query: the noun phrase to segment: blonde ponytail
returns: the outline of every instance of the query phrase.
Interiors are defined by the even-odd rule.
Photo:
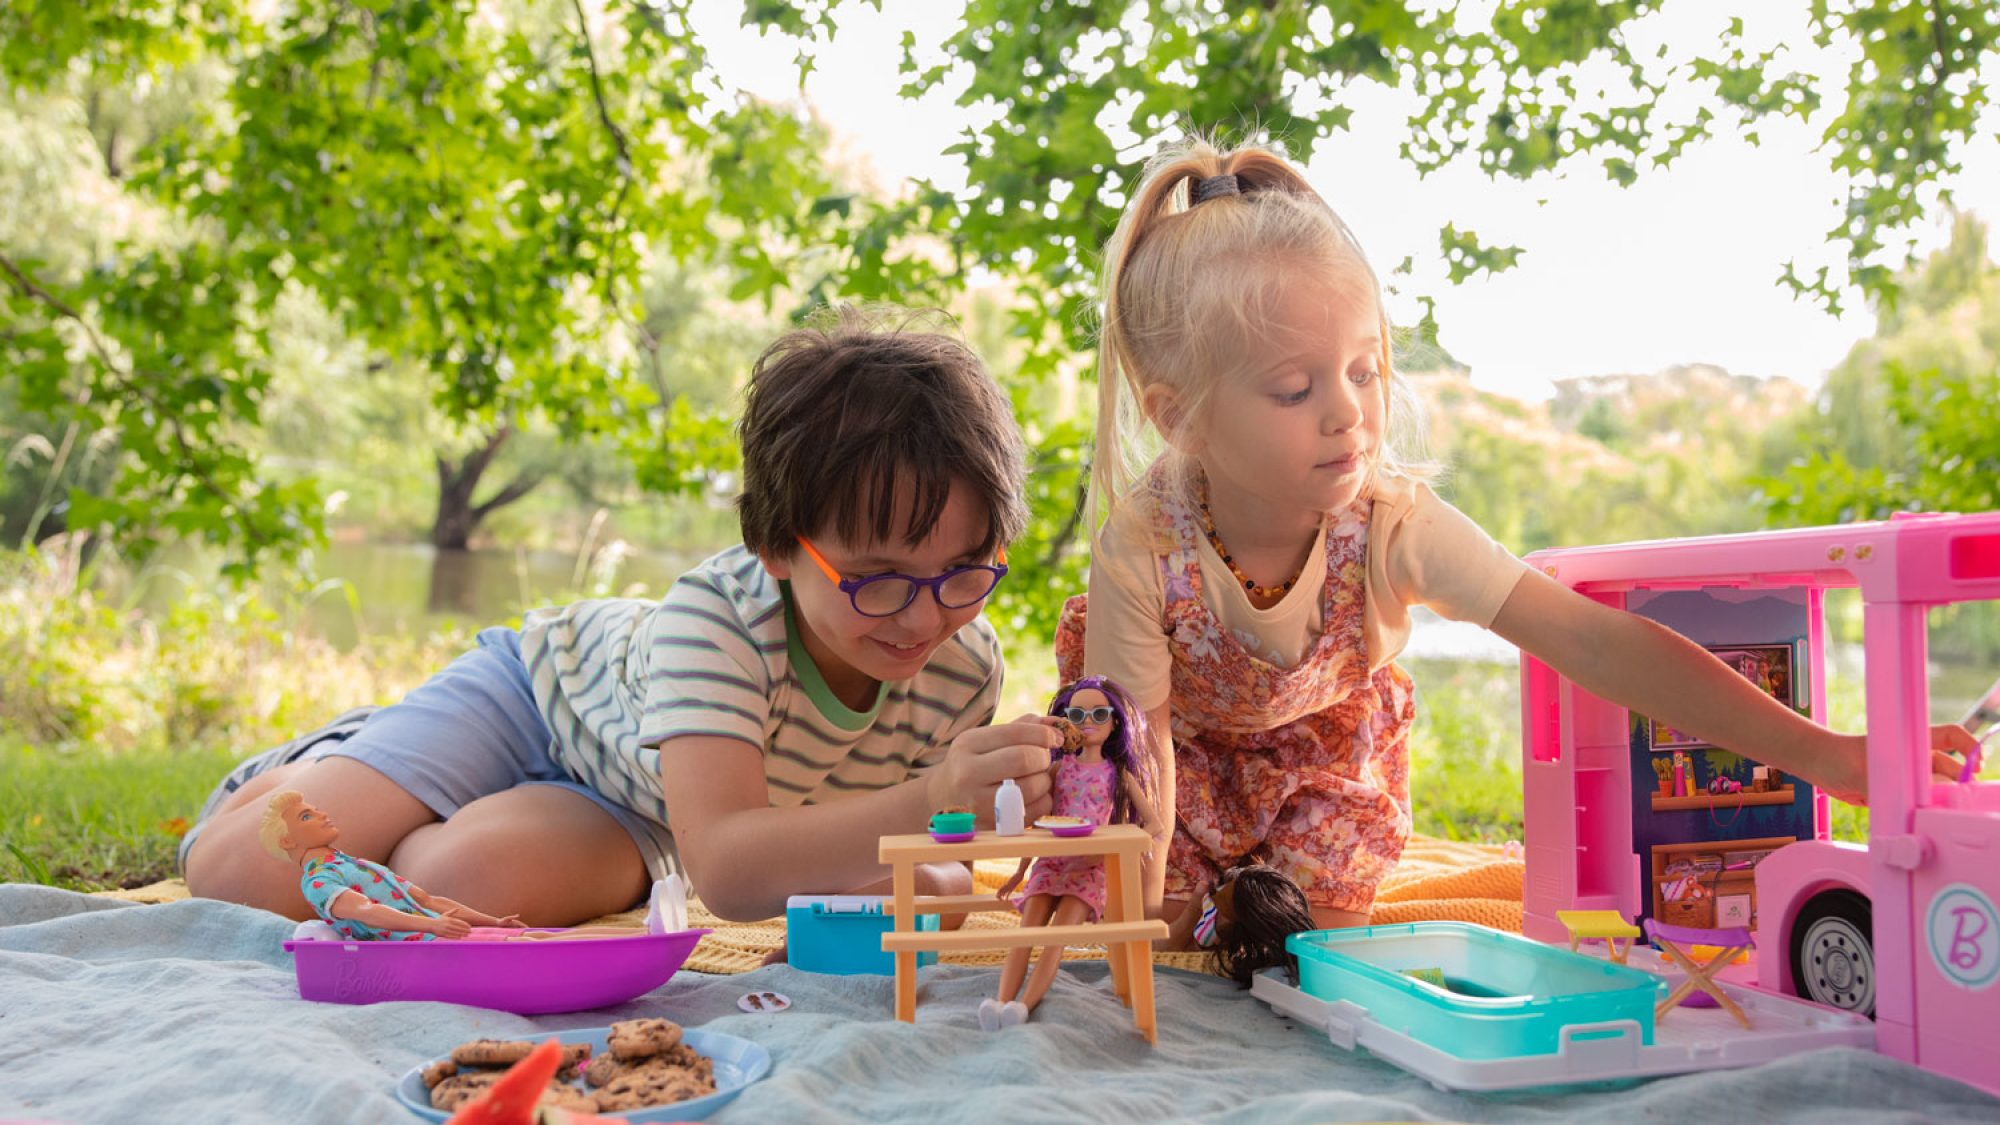
[[[1216,385],[1242,353],[1243,341],[1262,338],[1268,309],[1282,291],[1269,277],[1275,264],[1309,269],[1328,285],[1368,298],[1381,310],[1380,284],[1351,231],[1278,148],[1256,144],[1225,150],[1199,135],[1168,147],[1149,161],[1138,188],[1106,246],[1102,276],[1103,312],[1098,352],[1099,408],[1089,504],[1094,526],[1134,492],[1150,462],[1164,456],[1168,489],[1191,496],[1193,460],[1177,450],[1205,418]],[[1422,438],[1414,397],[1392,373],[1389,323],[1383,311],[1381,369],[1391,423],[1375,473],[1422,479],[1435,473],[1434,465],[1397,456],[1395,449],[1412,449]],[[1178,407],[1175,418],[1146,418],[1143,407],[1145,388],[1158,383],[1172,390]],[[1196,205],[1196,189],[1205,182],[1207,198]]]

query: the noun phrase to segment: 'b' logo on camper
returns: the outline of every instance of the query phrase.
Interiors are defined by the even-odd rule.
[[[1968,989],[1984,989],[2000,977],[2000,916],[1991,900],[1978,889],[1964,884],[1956,884],[1945,888],[1932,900],[1927,916],[1926,930],[1931,958],[1937,970],[1949,980]]]

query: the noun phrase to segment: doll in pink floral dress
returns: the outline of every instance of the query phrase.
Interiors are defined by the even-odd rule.
[[[1167,827],[1157,816],[1151,794],[1153,776],[1141,712],[1117,684],[1105,678],[1085,676],[1057,692],[1048,713],[1067,720],[1081,733],[1076,750],[1056,749],[1052,763],[1052,815],[1077,817],[1096,824],[1139,823],[1158,840],[1166,835]],[[1100,856],[1048,856],[1036,860],[1030,873],[1026,859],[1000,892],[1002,898],[1028,874],[1013,904],[1021,911],[1023,927],[1076,925],[1094,921],[1101,915],[1106,899],[1106,873]],[[1003,968],[998,996],[981,1002],[979,1022],[986,1031],[1024,1022],[1047,991],[1061,962],[1061,946],[1047,947],[1028,978],[1027,967],[1033,949],[1024,947],[1011,950]]]

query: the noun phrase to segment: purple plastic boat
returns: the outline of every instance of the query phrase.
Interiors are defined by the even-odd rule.
[[[475,941],[379,942],[332,940],[287,940],[283,947],[294,955],[300,997],[320,1002],[366,1004],[387,1001],[432,1001],[468,1005],[528,1015],[594,1009],[629,1001],[662,985],[681,967],[708,928],[663,933],[556,941]]]

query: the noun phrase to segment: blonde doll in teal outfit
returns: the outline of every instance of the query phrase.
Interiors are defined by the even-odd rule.
[[[274,857],[299,865],[301,892],[314,910],[342,938],[350,940],[390,940],[419,941],[468,937],[475,926],[519,931],[522,922],[517,917],[497,918],[449,899],[430,894],[383,866],[346,854],[333,846],[340,830],[325,813],[307,803],[299,792],[288,790],[272,795],[259,828],[259,840]]]

